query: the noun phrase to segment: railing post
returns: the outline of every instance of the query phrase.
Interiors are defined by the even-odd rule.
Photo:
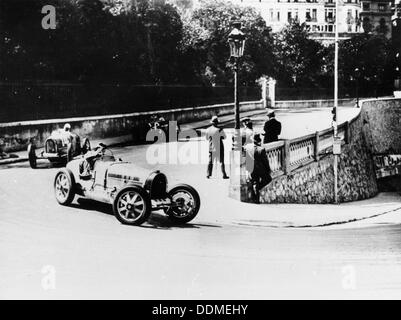
[[[315,134],[315,140],[314,151],[314,155],[315,161],[319,161],[319,131],[316,131]]]
[[[284,174],[288,174],[291,172],[290,165],[290,140],[285,140],[284,148],[284,152],[283,163]]]

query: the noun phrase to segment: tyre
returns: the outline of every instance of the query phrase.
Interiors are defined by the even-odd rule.
[[[115,216],[122,224],[133,225],[140,225],[146,221],[149,217],[151,213],[151,201],[149,196],[147,192],[140,187],[133,186],[131,187],[127,187],[121,190],[117,195],[113,203],[113,211]]]
[[[36,169],[37,168],[37,164],[36,149],[34,145],[33,144],[29,144],[27,149],[29,162],[30,166],[32,169]]]
[[[72,173],[69,169],[64,168],[59,171],[56,175],[54,183],[54,187],[56,199],[59,204],[63,205],[67,205],[71,204],[74,199],[75,195],[75,181],[74,177]]]
[[[168,193],[171,199],[173,204],[171,208],[167,210],[167,214],[169,219],[177,223],[186,223],[194,219],[198,213],[200,208],[200,198],[198,192],[192,187],[188,185],[182,184],[171,189]]]

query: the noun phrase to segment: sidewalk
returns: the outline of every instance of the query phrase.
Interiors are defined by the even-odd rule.
[[[275,204],[255,205],[249,204],[245,210],[245,205],[243,209],[246,213],[246,217],[242,212],[236,212],[231,218],[231,223],[239,225],[245,225],[265,227],[286,228],[295,228],[322,227],[360,221],[384,215],[390,213],[396,213],[401,214],[401,196],[396,193],[380,193],[375,197],[370,199],[336,205],[332,204],[317,204],[313,205],[305,204]]]
[[[246,226],[253,226],[275,228],[296,228],[319,227],[342,224],[377,217],[388,213],[401,214],[401,196],[396,193],[380,193],[375,197],[370,199],[352,202],[337,204],[260,204],[246,203],[235,200],[228,197],[229,181],[218,178],[208,180],[203,177],[203,171],[198,175],[187,179],[187,182],[195,186],[200,194],[202,201],[202,212],[198,219],[217,223]],[[187,172],[187,177],[192,173]],[[186,173],[182,173],[183,178]]]

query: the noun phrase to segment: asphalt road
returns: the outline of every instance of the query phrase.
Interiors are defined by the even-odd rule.
[[[189,164],[185,166],[165,163],[159,166],[167,172],[171,182],[185,181],[193,184],[200,192],[203,204],[198,217],[186,226],[174,226],[161,214],[154,214],[149,222],[140,227],[122,226],[112,215],[110,206],[87,201],[74,202],[70,207],[59,207],[54,198],[52,184],[57,168],[52,168],[44,161],[41,169],[31,170],[26,162],[0,168],[0,298],[79,299],[107,298],[112,299],[243,299],[292,298],[401,298],[401,219],[395,214],[357,224],[323,228],[295,229],[276,229],[217,222],[216,216],[229,214],[229,207],[225,212],[218,204],[219,198],[226,197],[227,182],[217,179],[203,180],[204,165]],[[144,167],[153,168],[146,156],[147,146],[114,148],[116,155]],[[177,147],[184,146],[186,142],[179,142]]]

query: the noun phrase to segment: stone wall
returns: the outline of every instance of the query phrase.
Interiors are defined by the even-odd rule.
[[[378,101],[363,101],[360,114],[349,123],[348,138],[343,142],[341,154],[338,161],[338,197],[340,202],[345,202],[365,199],[375,196],[378,192],[378,182],[376,178],[372,154],[379,151],[384,152],[392,148],[397,150],[401,145],[401,132],[399,125],[400,100],[388,99],[383,99]],[[330,151],[326,154],[321,154],[318,160],[302,166],[288,174],[279,174],[268,186],[261,190],[261,203],[334,203],[334,173],[333,169],[334,157]],[[251,187],[247,182],[243,167],[240,179],[241,190],[233,189],[231,193],[234,198],[239,198],[245,202],[252,202]],[[381,133],[388,141],[384,142],[379,138]]]
[[[294,171],[287,175],[279,176],[271,183],[261,191],[261,203],[334,203],[334,186],[333,155],[327,155],[322,157],[319,161],[313,162]],[[370,152],[367,147],[362,132],[362,118],[359,116],[357,120],[350,124],[350,139],[349,143],[342,146],[342,153],[339,158],[338,171],[338,193],[340,202],[345,202],[359,200],[369,198],[375,196],[378,190],[373,163]],[[245,202],[251,202],[251,195],[248,186],[247,189]]]
[[[185,123],[207,119],[209,119],[214,115],[224,115],[233,113],[233,104],[220,104],[209,106],[171,110],[167,111],[145,112],[107,116],[76,118],[43,120],[6,123],[0,123],[0,141],[4,141],[2,147],[5,152],[12,152],[26,150],[28,144],[31,140],[35,140],[36,145],[39,147],[43,146],[47,137],[49,137],[52,131],[63,127],[66,122],[70,123],[72,127],[72,131],[78,134],[82,137],[87,137],[90,139],[99,139],[123,136],[131,136],[131,142],[144,142],[148,131],[148,124],[152,115],[162,116],[167,120],[175,120],[179,123]],[[263,109],[262,101],[242,102],[240,108],[242,112],[260,109]]]
[[[367,142],[373,153],[401,154],[401,99],[383,99],[379,100],[368,100],[363,102],[362,115],[364,123],[364,129]]]
[[[274,108],[277,109],[284,109],[305,108],[322,108],[331,107],[331,109],[334,105],[334,100],[332,99],[329,99],[325,100],[289,100],[275,101],[275,105]],[[348,105],[352,103],[356,103],[356,99],[339,99],[338,104],[339,106]]]

